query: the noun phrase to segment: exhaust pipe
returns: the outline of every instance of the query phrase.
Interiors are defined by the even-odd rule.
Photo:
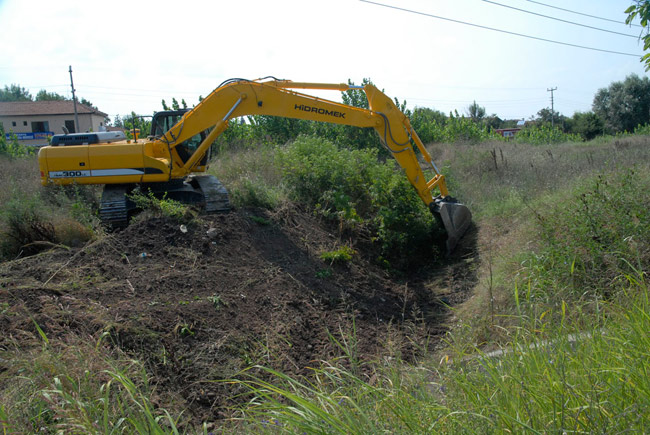
[[[451,253],[459,241],[468,229],[471,223],[471,213],[467,207],[459,202],[455,199],[449,196],[442,197],[438,196],[434,200],[430,205],[430,210],[436,219],[445,229],[448,237],[446,242],[447,254]]]

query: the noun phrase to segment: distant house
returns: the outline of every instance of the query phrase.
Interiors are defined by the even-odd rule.
[[[518,132],[523,129],[527,122],[522,119],[523,120],[518,120],[516,123],[517,127],[513,128],[509,128],[495,129],[495,132],[508,139],[513,138],[516,134]]]
[[[495,132],[506,138],[511,138],[515,136],[517,132],[521,130],[521,128],[504,128],[502,129],[495,129]]]
[[[49,136],[64,133],[64,127],[71,133],[76,132],[74,117],[74,102],[67,101],[0,102],[0,122],[8,139],[12,133],[16,135],[19,142],[26,145],[39,146],[47,145]],[[77,109],[80,132],[93,131],[102,131],[106,129],[106,120],[108,115],[100,111],[77,102]]]

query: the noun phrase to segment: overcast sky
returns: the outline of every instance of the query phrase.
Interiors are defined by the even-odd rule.
[[[630,0],[494,0],[499,4],[610,31],[606,32],[553,20],[481,0],[375,0],[382,5],[356,0],[282,0],[142,1],[0,0],[0,86],[17,83],[35,95],[41,88],[71,96],[68,67],[72,65],[76,94],[89,100],[111,117],[132,112],[148,114],[161,109],[161,99],[184,98],[189,105],[197,104],[199,95],[207,96],[220,82],[233,77],[253,79],[269,75],[299,81],[338,83],[368,77],[391,97],[406,100],[410,109],[417,106],[464,113],[472,100],[504,119],[529,118],[550,104],[550,88],[555,88],[555,110],[570,117],[575,111],[589,111],[596,91],[631,74],[647,76],[639,60],[643,48],[638,39],[640,28],[623,25]],[[614,54],[546,42],[474,26],[482,26],[570,44],[636,55]],[[612,22],[555,9],[547,5],[617,21]],[[338,91],[319,95],[340,100]]]

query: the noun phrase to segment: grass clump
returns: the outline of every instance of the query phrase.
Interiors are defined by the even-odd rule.
[[[116,354],[99,341],[95,344],[80,339],[54,340],[41,334],[42,347],[29,350],[22,348],[3,351],[5,371],[0,375],[0,428],[6,433],[178,433],[179,417],[173,418],[165,409],[154,406],[151,401],[152,389],[148,384],[143,367],[137,362]]]
[[[348,246],[343,246],[336,250],[331,251],[327,251],[320,254],[320,257],[322,260],[330,262],[330,264],[339,263],[346,263],[351,261],[353,256],[357,253],[355,250]]]
[[[168,198],[166,192],[162,197],[158,197],[155,193],[151,191],[143,192],[139,190],[134,190],[128,197],[135,205],[139,209],[158,217],[167,217],[179,221],[187,220],[192,215],[188,206],[178,201]]]

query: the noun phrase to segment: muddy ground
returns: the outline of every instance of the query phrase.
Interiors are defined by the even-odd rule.
[[[366,362],[390,355],[412,361],[445,332],[446,304],[458,303],[467,297],[476,280],[475,230],[467,236],[449,260],[435,262],[407,274],[391,274],[374,264],[375,253],[358,245],[352,261],[334,265],[319,258],[322,252],[335,250],[345,243],[316,217],[292,208],[272,213],[247,208],[220,215],[204,216],[182,229],[179,223],[166,218],[141,218],[124,230],[113,232],[78,249],[57,248],[0,265],[1,350],[17,345],[28,347],[38,345],[39,337],[33,322],[37,322],[51,341],[71,335],[96,340],[104,333],[113,345],[142,361],[156,390],[181,398],[187,413],[195,423],[226,417],[235,399],[232,385],[205,381],[227,379],[251,364],[265,364],[289,374],[305,374],[320,361],[339,357],[350,351]],[[344,349],[336,343],[355,343]]]

